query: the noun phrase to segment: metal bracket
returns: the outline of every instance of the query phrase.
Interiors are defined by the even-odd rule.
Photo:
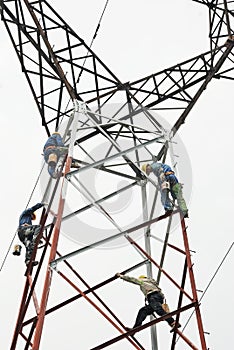
[[[137,182],[138,185],[141,186],[145,186],[147,184],[148,180],[146,177],[145,179],[141,179],[138,181]]]

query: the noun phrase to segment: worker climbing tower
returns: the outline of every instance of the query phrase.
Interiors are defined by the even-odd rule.
[[[181,175],[176,156],[177,132],[211,80],[215,78],[229,77],[233,72],[232,50],[234,42],[230,16],[233,12],[226,1],[202,1],[209,11],[210,27],[210,50],[197,56],[134,82],[122,82],[114,74],[53,8],[51,2],[43,1],[15,0],[7,1],[1,2],[1,16],[20,62],[21,68],[28,82],[39,112],[43,126],[48,136],[55,131],[60,132],[68,152],[59,165],[59,175],[57,179],[51,179],[45,168],[41,178],[43,201],[48,203],[40,219],[41,230],[38,239],[43,241],[43,248],[34,251],[33,260],[37,254],[38,266],[33,267],[31,261],[25,273],[25,284],[12,338],[11,349],[47,349],[53,345],[53,339],[76,338],[80,349],[101,349],[115,346],[119,349],[196,349],[207,350],[206,341],[188,237],[187,220],[175,204],[173,213],[164,213],[160,202],[159,187],[156,179],[141,170],[142,164],[158,161],[170,164],[176,174]],[[156,279],[169,296],[170,313],[182,327],[170,334],[165,322],[165,316],[152,318],[135,330],[128,330],[129,322],[133,322],[132,314],[126,316],[126,309],[116,309],[115,304],[127,297],[116,274],[117,273],[145,274]],[[64,236],[69,238],[73,244],[64,252]],[[119,260],[113,261],[111,253],[114,248],[119,250]],[[71,169],[72,158],[78,159],[79,169]],[[186,320],[191,317],[192,331],[187,331]],[[160,104],[160,115],[153,110]],[[166,119],[170,113],[170,124]],[[150,340],[145,336],[150,332]],[[86,323],[91,318],[92,324]]]

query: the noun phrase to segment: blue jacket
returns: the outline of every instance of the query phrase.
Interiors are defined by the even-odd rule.
[[[174,174],[166,175],[167,172],[173,172],[173,171],[170,166],[169,166],[166,164],[155,162],[151,164],[150,163],[153,172],[158,178],[160,183],[160,174],[162,173],[166,174],[165,175],[166,180],[170,182],[171,186],[172,186],[179,182],[178,181],[177,177]]]
[[[159,176],[161,172],[167,173],[165,172],[171,172],[173,171],[170,166],[167,165],[162,163],[155,162],[151,164],[150,164],[154,174],[157,176]]]
[[[59,146],[60,147],[64,147],[64,142],[63,144],[62,138],[60,134],[52,134],[48,139],[45,144],[43,150],[44,153],[45,151],[45,149],[50,146],[55,146],[55,147]]]
[[[35,211],[44,206],[43,205],[42,203],[38,203],[32,207],[25,210],[23,212],[20,216],[19,221],[19,226],[20,226],[26,223],[30,225],[32,225],[32,221],[31,216],[33,213]]]

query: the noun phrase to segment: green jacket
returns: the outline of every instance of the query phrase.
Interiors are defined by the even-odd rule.
[[[141,277],[141,279],[124,275],[120,275],[120,278],[131,283],[139,285],[141,290],[145,296],[152,292],[160,292],[163,296],[161,289],[157,283],[154,279],[147,278],[143,279]]]

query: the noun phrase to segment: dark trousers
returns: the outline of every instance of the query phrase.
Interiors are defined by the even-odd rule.
[[[25,245],[26,251],[25,259],[25,263],[29,262],[31,258],[35,246],[35,242],[38,235],[40,231],[40,225],[31,225],[29,226],[23,226],[19,227],[18,231],[18,235],[21,242]]]
[[[163,310],[162,306],[164,298],[164,296],[159,292],[155,292],[150,294],[147,298],[148,304],[141,308],[139,311],[134,325],[133,328],[140,326],[144,320],[145,320],[148,315],[152,315],[154,311],[155,312],[160,316],[164,316],[168,313]],[[164,320],[170,325],[174,322],[174,318],[170,317]]]

